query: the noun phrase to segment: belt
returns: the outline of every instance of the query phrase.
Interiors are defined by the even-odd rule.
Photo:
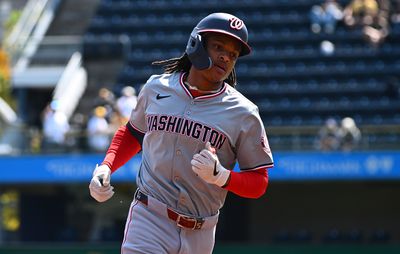
[[[181,227],[182,228],[186,228],[190,229],[195,230],[201,229],[205,221],[204,219],[200,218],[191,217],[186,215],[181,214],[167,207],[167,214],[168,218],[176,222],[177,226]],[[135,199],[139,201],[145,205],[148,206],[149,199],[148,196],[139,190],[137,190],[135,195]]]

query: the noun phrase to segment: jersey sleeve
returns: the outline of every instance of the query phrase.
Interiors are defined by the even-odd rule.
[[[129,126],[135,131],[144,135],[147,131],[146,116],[146,114],[145,114],[148,102],[148,90],[147,85],[144,85],[140,92],[138,96],[138,99],[136,107],[132,110],[131,115],[129,121]]]
[[[271,150],[269,146],[268,140],[264,126],[262,121],[259,115],[257,107],[249,115],[246,120],[241,123],[241,128],[238,139],[236,143],[236,150],[237,158],[239,165],[241,171],[257,170],[263,168],[269,168],[273,167],[273,158]]]

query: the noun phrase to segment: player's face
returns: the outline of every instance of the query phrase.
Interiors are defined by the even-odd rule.
[[[212,68],[208,70],[209,78],[216,82],[225,80],[229,75],[232,71],[234,67],[238,57],[240,53],[241,47],[239,42],[233,38],[227,35],[221,34],[211,33],[206,35],[206,39],[207,51],[212,60],[213,64]]]

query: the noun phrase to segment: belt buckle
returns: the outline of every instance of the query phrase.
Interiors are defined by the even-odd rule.
[[[193,222],[193,227],[192,227],[189,229],[195,230],[200,229],[202,226],[204,222],[204,219],[198,219],[183,215],[179,214],[178,213],[178,217],[176,221],[177,225],[178,226],[182,228],[189,228],[180,223],[184,220],[188,221]]]

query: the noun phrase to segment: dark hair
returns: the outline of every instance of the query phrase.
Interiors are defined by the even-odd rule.
[[[164,70],[164,73],[171,74],[169,73],[180,72],[189,72],[192,65],[186,53],[183,54],[183,55],[177,58],[173,58],[164,60],[160,60],[152,62],[153,65],[162,65]],[[234,67],[232,71],[229,75],[224,81],[230,85],[230,86],[235,87],[236,85],[236,73]]]

